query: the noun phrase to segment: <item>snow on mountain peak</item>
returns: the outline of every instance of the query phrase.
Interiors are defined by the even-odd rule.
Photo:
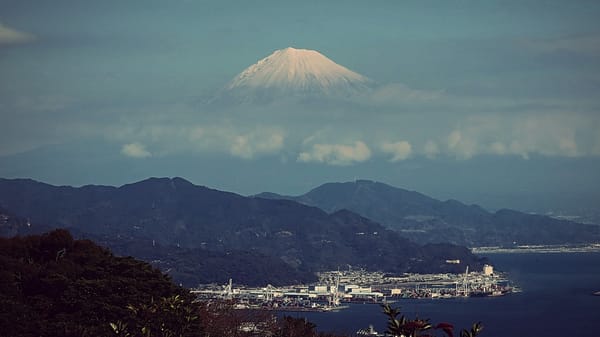
[[[227,86],[227,90],[234,91],[238,90],[251,91],[259,91],[263,96],[268,92],[273,93],[300,94],[339,95],[348,96],[364,92],[370,86],[371,80],[336,63],[317,51],[305,49],[288,48],[278,50],[247,68],[233,79]]]

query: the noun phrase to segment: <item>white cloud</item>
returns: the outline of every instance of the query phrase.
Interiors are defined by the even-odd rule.
[[[447,144],[449,151],[459,158],[464,159],[468,159],[472,157],[477,154],[478,150],[477,142],[473,138],[464,136],[462,132],[458,130],[453,130],[450,134],[447,139]]]
[[[412,148],[411,144],[407,141],[397,141],[399,142],[387,143],[382,144],[381,148],[383,152],[393,155],[390,161],[395,162],[407,159],[412,153]]]
[[[265,131],[259,132],[255,131],[249,133],[235,136],[231,141],[230,149],[230,153],[234,156],[246,159],[251,159],[258,155],[267,154],[271,154],[279,152],[283,148],[284,142],[284,137],[282,132],[278,131],[264,132]]]
[[[438,146],[436,142],[432,140],[428,140],[425,144],[423,150],[426,157],[431,159],[436,157],[440,152],[439,146]]]
[[[511,137],[510,153],[520,155],[525,158],[534,153],[541,154],[547,156],[560,156],[573,157],[581,155],[575,136],[577,131],[587,127],[579,122],[576,116],[571,117],[567,116],[542,116],[519,118],[514,122]]]
[[[207,132],[204,127],[199,126],[197,127],[195,127],[188,131],[188,139],[193,142],[200,140],[207,134]]]
[[[186,124],[165,122],[161,124],[154,122],[134,126],[130,121],[122,125],[113,128],[105,135],[108,139],[126,142],[131,139],[137,139],[139,143],[152,144],[152,156],[162,156],[175,154],[206,153],[214,153],[225,154],[244,159],[251,159],[266,155],[275,154],[281,151],[285,144],[285,131],[278,127],[235,125],[228,123],[208,123],[204,124],[192,123]]]
[[[303,162],[312,162],[323,163],[331,165],[349,165],[360,162],[363,162],[369,159],[371,155],[371,151],[365,143],[361,141],[355,141],[353,145],[341,144],[313,144],[312,148],[309,151],[301,152],[298,157],[298,161]]]
[[[283,131],[277,128],[260,127],[250,130],[243,130],[230,126],[212,126],[194,130],[196,137],[200,136],[198,145],[209,151],[226,152],[235,157],[246,159],[253,159],[262,156],[275,154],[281,151],[284,145],[285,135]]]
[[[504,155],[508,153],[508,149],[506,145],[503,143],[499,141],[496,141],[491,144],[490,145],[489,149],[492,154],[500,155]]]
[[[577,157],[582,156],[597,155],[594,145],[594,130],[599,123],[598,118],[592,118],[575,114],[529,114],[519,116],[501,117],[475,117],[469,118],[459,127],[449,133],[446,139],[446,148],[447,154],[462,159],[468,159],[474,156],[483,154],[500,155],[517,155],[527,159],[533,154],[549,156]]]
[[[448,147],[451,149],[456,148],[460,142],[462,138],[462,135],[460,131],[456,130],[453,130],[448,137]]]
[[[129,157],[136,158],[144,158],[149,157],[153,154],[146,150],[144,145],[136,142],[135,143],[131,143],[123,145],[121,151],[122,154]]]
[[[29,33],[21,32],[6,26],[0,23],[0,46],[3,45],[23,43],[29,42],[35,40],[35,36]]]

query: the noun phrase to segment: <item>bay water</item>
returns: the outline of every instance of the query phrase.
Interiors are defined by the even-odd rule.
[[[593,296],[593,292],[600,291],[600,252],[592,253],[526,253],[492,254],[487,255],[496,270],[507,272],[511,282],[521,288],[522,292],[500,297],[448,299],[400,299],[391,305],[400,308],[407,318],[430,318],[432,323],[447,322],[455,325],[455,335],[459,335],[460,328],[469,328],[473,322],[481,321],[485,327],[481,337],[534,336],[546,337],[571,336],[600,336],[600,296]],[[339,332],[352,335],[359,329],[373,325],[377,331],[385,332],[386,320],[378,304],[352,304],[349,308],[335,312],[312,312],[292,313],[291,316],[305,318],[316,324],[319,331]]]

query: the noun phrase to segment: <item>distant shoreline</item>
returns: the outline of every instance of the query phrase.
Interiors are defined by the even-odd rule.
[[[576,245],[525,245],[510,247],[475,247],[471,248],[472,253],[477,254],[488,254],[511,253],[577,253],[600,252],[600,243],[594,243],[596,244]]]

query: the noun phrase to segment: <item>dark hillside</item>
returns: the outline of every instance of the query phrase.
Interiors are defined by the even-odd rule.
[[[146,263],[129,258],[113,256],[109,251],[87,240],[74,240],[66,230],[56,230],[47,234],[8,239],[0,238],[0,329],[0,336],[111,336],[112,332],[109,323],[120,321],[127,322],[132,326],[142,323],[127,306],[139,307],[150,305],[154,301],[179,295],[182,300],[189,302],[190,298],[187,291],[174,285],[168,277]],[[183,313],[178,317],[165,313],[165,319],[184,326]]]
[[[373,220],[416,242],[423,243],[450,243],[467,246],[486,246],[522,244],[562,244],[596,242],[600,241],[600,226],[572,222],[539,215],[533,215],[511,210],[501,210],[495,213],[489,212],[476,205],[467,205],[455,200],[440,201],[416,192],[390,186],[382,183],[365,180],[359,180],[354,182],[336,183],[326,183],[302,195],[294,197],[282,196],[272,193],[261,193],[257,197],[275,199],[293,200],[307,205],[319,207],[327,212],[334,212],[342,209],[346,209]]]
[[[67,228],[79,237],[88,237],[120,252],[121,247],[129,247],[121,252],[152,261],[157,260],[177,277],[177,281],[188,284],[193,281],[192,275],[197,274],[196,281],[205,280],[201,275],[211,275],[209,269],[197,269],[201,266],[211,267],[223,263],[221,270],[232,275],[223,275],[213,281],[219,282],[230,277],[237,279],[242,276],[241,272],[230,272],[243,261],[262,261],[275,267],[284,282],[292,282],[299,279],[297,271],[309,275],[318,270],[331,270],[348,265],[392,272],[409,272],[422,261],[432,260],[422,248],[399,234],[353,212],[341,211],[329,214],[318,208],[287,200],[275,200],[247,197],[195,185],[181,178],[153,178],[116,188],[103,186],[57,187],[28,180],[14,180],[0,179],[0,206],[20,218],[27,219],[32,226],[20,229],[17,233],[45,224],[51,228]],[[468,251],[461,251],[460,256],[455,256],[457,250],[448,250],[447,256],[438,258],[431,266],[430,272],[445,271],[462,272],[466,265],[444,265],[445,259],[458,259],[478,269],[482,262]],[[257,273],[265,283],[272,280],[258,268]],[[246,271],[257,265],[247,264]],[[185,261],[197,261],[188,266]]]

